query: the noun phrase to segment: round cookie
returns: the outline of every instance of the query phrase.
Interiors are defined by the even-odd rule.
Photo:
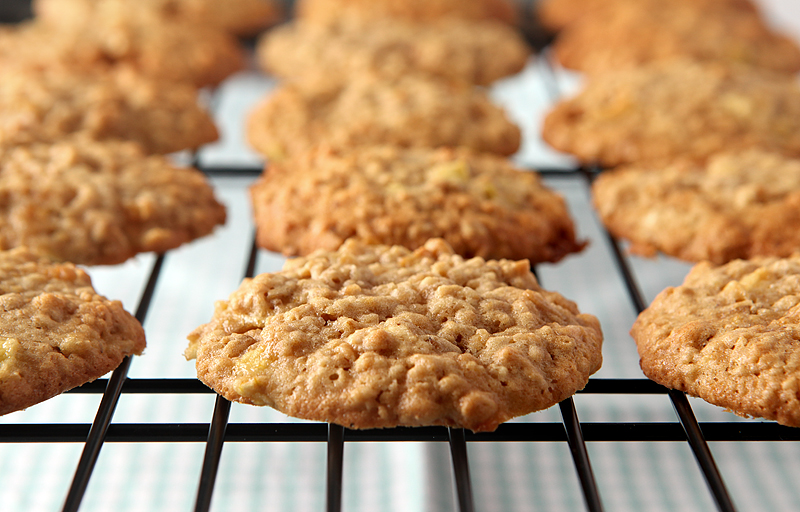
[[[139,322],[122,308],[120,301],[111,301],[96,293],[87,274],[70,263],[53,263],[21,247],[8,251],[0,251],[0,321],[3,331],[0,341],[0,415],[23,409],[100,377],[119,366],[125,356],[141,354],[145,347],[145,334]]]
[[[389,245],[401,245],[414,250],[431,238],[443,238],[461,257],[528,259],[531,263],[554,262],[583,248],[584,243],[576,241],[573,222],[562,197],[545,186],[537,173],[518,170],[505,158],[461,149],[405,149],[392,146],[364,146],[342,151],[321,148],[267,167],[263,175],[250,189],[259,246],[289,255],[306,255],[318,249],[335,250],[348,238],[356,238],[362,242]]]
[[[337,148],[361,145],[390,144],[407,147],[465,146],[479,151],[507,155],[518,151],[521,137],[519,128],[511,122],[501,108],[492,103],[484,91],[467,84],[446,82],[411,75],[392,80],[384,80],[372,75],[358,75],[342,85],[323,80],[284,84],[275,90],[251,112],[246,129],[249,144],[272,161],[280,161],[288,156],[305,152],[318,145],[326,145]]]
[[[317,25],[309,23],[293,23],[284,25],[265,34],[257,45],[257,58],[260,66],[269,72],[283,78],[302,79],[310,75],[333,81],[347,81],[355,75],[368,72],[396,79],[410,73],[421,73],[433,77],[485,85],[523,70],[531,51],[521,35],[514,29],[500,23],[488,21],[445,20],[430,24],[418,24],[388,19],[378,19],[365,26],[341,23],[334,25]]]
[[[659,251],[685,260],[697,262],[707,260],[720,264],[739,258],[750,258],[756,256],[787,256],[800,251],[800,203],[800,160],[787,158],[778,154],[753,150],[745,152],[721,153],[710,158],[705,165],[686,160],[664,165],[643,165],[604,172],[593,184],[593,200],[602,220],[613,234],[632,241],[631,252],[650,256]]]
[[[201,173],[193,169],[174,167],[165,157],[145,155],[136,143],[109,141],[100,142],[77,138],[51,145],[39,144],[0,149],[0,250],[26,245],[36,252],[54,259],[89,265],[120,263],[140,252],[162,252],[210,233],[214,227],[225,222],[225,209],[214,197],[213,191]]]
[[[143,75],[172,82],[184,82],[200,87],[217,84],[234,72],[241,70],[245,64],[244,52],[234,37],[221,31],[203,26],[184,23],[159,23],[135,17],[106,16],[99,12],[85,19],[85,25],[73,27],[47,23],[35,20],[12,27],[0,28],[0,64],[3,68],[24,66],[40,69],[61,65],[72,69],[88,71],[122,65],[128,66]]]
[[[736,260],[716,268],[706,261],[694,267],[681,286],[663,291],[637,319],[631,332],[637,344],[644,373],[651,379],[665,386],[686,392],[740,415],[766,418],[790,426],[800,426],[800,306],[800,258],[796,255],[790,258],[758,258],[751,260]]]
[[[800,156],[800,86],[793,77],[749,68],[676,61],[592,76],[578,95],[560,102],[546,115],[542,132],[543,138],[554,148],[574,155],[583,163],[612,167],[620,164],[660,159],[670,159],[680,156],[702,159],[720,151],[758,148],[777,151],[788,156]]]
[[[85,19],[96,9],[106,9],[113,10],[122,16],[150,16],[155,22],[199,24],[240,36],[251,36],[281,20],[282,10],[277,0],[226,0],[221,2],[217,0],[138,0],[133,2],[126,0],[34,0],[33,9],[36,17],[49,23],[78,26],[83,25]]]
[[[793,75],[800,70],[800,47],[789,38],[770,29],[757,13],[721,4],[714,7],[698,8],[695,4],[683,1],[633,3],[623,8],[609,7],[597,10],[573,24],[559,34],[553,46],[553,56],[564,67],[589,73],[610,72],[656,62],[678,59],[688,59],[737,65],[745,65]]]
[[[554,33],[568,27],[589,15],[593,15],[596,11],[606,9],[625,10],[644,6],[657,8],[661,5],[684,5],[703,10],[721,8],[735,8],[752,13],[757,13],[757,9],[751,0],[538,0],[533,7],[540,25]]]
[[[79,132],[94,139],[119,139],[137,141],[149,153],[168,153],[185,149],[193,149],[217,139],[217,130],[209,114],[199,106],[196,88],[189,85],[169,83],[144,77],[128,69],[87,72],[75,72],[64,68],[37,70],[22,68],[6,68],[0,83],[0,145],[15,145],[36,142],[58,142],[73,133]]]
[[[297,18],[319,24],[337,24],[343,20],[360,22],[366,24],[385,18],[391,18],[417,22],[430,22],[446,18],[473,20],[495,20],[515,25],[518,20],[517,7],[512,0],[297,0]]]
[[[295,417],[340,424],[350,428],[439,425],[461,427],[476,431],[492,431],[503,421],[554,405],[585,386],[589,376],[600,368],[602,335],[597,318],[579,312],[574,303],[553,292],[541,290],[526,261],[462,259],[441,240],[433,239],[414,252],[398,246],[368,246],[349,240],[336,252],[322,252],[288,261],[282,271],[249,279],[225,301],[218,301],[213,319],[190,334],[186,357],[196,359],[198,378],[228,399],[255,405],[268,405]]]

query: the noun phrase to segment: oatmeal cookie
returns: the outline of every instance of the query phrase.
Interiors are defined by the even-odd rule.
[[[0,341],[0,415],[29,407],[70,389],[96,379],[119,366],[125,356],[141,354],[145,347],[145,334],[139,322],[122,308],[120,301],[111,301],[96,293],[87,274],[70,263],[54,263],[22,247],[0,252],[0,321],[3,331]]]
[[[217,139],[217,130],[209,114],[199,106],[196,88],[189,85],[168,83],[143,77],[127,69],[117,69],[104,72],[78,72],[61,69],[37,70],[6,68],[0,83],[0,145],[28,144],[34,142],[58,142],[73,133],[80,133],[95,139],[119,139],[137,141],[150,153],[168,153],[185,149],[193,149]]]
[[[231,74],[242,69],[245,64],[244,51],[234,37],[216,29],[184,23],[159,23],[131,18],[103,16],[99,13],[86,19],[86,24],[79,27],[63,26],[36,20],[9,27],[0,27],[0,64],[3,68],[24,66],[39,69],[60,65],[76,70],[106,69],[110,66],[127,66],[146,76],[172,82],[186,82],[198,87],[217,84]]]
[[[335,84],[324,80],[284,84],[274,91],[250,113],[246,134],[251,146],[274,162],[323,144],[337,148],[360,145],[391,144],[406,147],[466,146],[479,151],[510,155],[518,150],[521,136],[519,128],[510,121],[503,110],[492,102],[484,91],[468,84],[446,82],[410,75],[394,80],[385,80],[371,75],[360,75],[343,84]]]
[[[752,150],[745,152],[731,152],[714,155],[705,165],[686,160],[664,165],[642,165],[605,172],[593,183],[594,203],[603,221],[613,234],[632,241],[631,252],[651,256],[657,251],[693,262],[709,260],[717,264],[758,256],[787,256],[800,251],[800,231],[794,228],[800,225],[800,160],[786,158],[779,154]]]
[[[319,24],[336,24],[342,21],[354,21],[366,24],[385,18],[391,18],[417,22],[430,22],[448,18],[475,20],[494,20],[514,25],[518,20],[517,8],[513,0],[298,0],[297,5],[297,18]]]
[[[398,78],[410,73],[420,73],[450,80],[462,80],[480,85],[487,85],[496,80],[523,70],[531,51],[517,31],[500,23],[487,21],[444,20],[431,25],[424,25],[387,19],[375,21],[364,27],[354,27],[350,24],[318,25],[307,23],[291,23],[275,29],[263,35],[257,46],[257,58],[260,66],[269,72],[283,78],[302,79],[312,74],[328,80],[345,81],[360,73],[369,72],[392,78]]]
[[[800,49],[795,41],[770,29],[757,13],[721,5],[714,8],[699,9],[693,2],[673,2],[635,3],[621,10],[610,6],[596,11],[561,32],[553,45],[553,56],[564,67],[589,73],[610,72],[654,62],[678,59],[687,59],[749,66],[789,74],[800,72]]]
[[[142,16],[151,17],[154,22],[169,23],[188,23],[206,26],[240,36],[252,36],[265,28],[278,22],[282,16],[282,9],[277,0],[138,0],[134,1],[122,0],[34,0],[33,7],[36,18],[55,24],[81,26],[86,18],[92,16],[92,10],[112,10],[122,17]]]
[[[528,259],[533,263],[558,261],[567,254],[581,250],[584,244],[576,240],[573,222],[562,197],[545,186],[537,173],[518,170],[505,158],[461,149],[400,148],[392,146],[370,146],[341,151],[321,148],[267,167],[263,175],[250,189],[256,222],[258,243],[262,247],[289,255],[306,255],[318,249],[334,250],[350,237],[369,243],[404,246],[412,250],[420,247],[430,238],[443,238],[463,257]]]
[[[213,191],[203,175],[194,169],[174,167],[164,156],[146,156],[135,142],[99,141],[77,138],[51,145],[37,144],[0,149],[0,250],[23,246],[54,259],[89,265],[120,263],[140,252],[162,252],[210,233],[215,226],[225,222],[225,209],[214,197]]]
[[[659,5],[680,5],[691,6],[696,9],[707,10],[722,8],[735,8],[751,14],[757,14],[757,9],[751,0],[538,0],[533,7],[540,25],[554,33],[564,29],[581,19],[594,14],[597,10],[612,9],[622,11],[629,9],[636,9],[643,6],[659,9]]]
[[[683,156],[702,159],[720,151],[758,148],[777,151],[788,156],[800,156],[800,87],[794,78],[752,69],[678,61],[593,76],[577,96],[559,102],[545,118],[542,134],[545,140],[556,149],[575,155],[581,162],[611,167],[620,164]]]
[[[800,277],[800,255],[787,258],[757,258],[750,260],[735,260],[723,266],[714,267],[708,262],[700,263],[690,272],[682,286],[663,291],[637,319],[631,332],[638,346],[643,371],[651,379],[670,388],[681,390],[740,415],[766,418],[788,426],[800,426]]]
[[[317,252],[308,257],[289,260],[281,272],[261,275],[247,281],[225,301],[218,301],[213,319],[190,334],[186,356],[196,359],[198,378],[228,399],[255,405],[267,405],[303,419],[332,422],[352,428],[445,425],[489,432],[508,419],[549,407],[584,387],[590,375],[600,368],[602,335],[597,318],[579,312],[575,304],[556,293],[541,290],[526,261],[463,259],[438,238],[413,252],[399,246],[369,246],[350,240],[336,252]]]

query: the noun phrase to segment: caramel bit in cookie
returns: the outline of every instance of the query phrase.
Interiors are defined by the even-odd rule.
[[[582,388],[601,363],[601,331],[596,317],[579,313],[574,303],[539,287],[526,261],[467,259],[457,256],[443,240],[433,239],[414,252],[399,246],[372,246],[349,240],[337,252],[321,252],[288,261],[281,272],[249,278],[228,300],[218,302],[212,321],[192,332],[186,356],[195,359],[199,378],[228,399],[256,405],[268,405],[290,415],[306,419],[332,422],[355,428],[434,425],[458,426],[488,432],[507,419],[551,406]]]
[[[742,416],[766,418],[788,426],[800,426],[800,381],[797,376],[800,369],[800,254],[786,258],[754,258],[750,260],[738,260],[716,267],[707,262],[696,264],[681,286],[664,290],[638,318],[631,332],[639,349],[642,369],[649,378],[668,387],[685,391]]]
[[[0,251],[0,320],[3,330],[0,340],[0,415],[26,408],[72,388],[96,379],[117,367],[125,356],[142,353],[145,347],[145,334],[139,322],[123,309],[120,302],[109,300],[95,293],[87,273],[69,263],[55,263],[36,255],[23,246],[9,251]]]
[[[632,241],[631,252],[647,256],[660,252],[689,261],[697,262],[707,260],[722,264],[734,259],[761,256],[789,256],[800,251],[800,233],[792,227],[800,225],[800,160],[785,157],[776,153],[752,150],[743,152],[728,152],[715,155],[705,165],[686,159],[668,164],[644,164],[604,172],[593,184],[593,201],[604,223],[614,235]]]
[[[306,255],[318,249],[335,250],[348,238],[387,245],[401,245],[414,250],[430,238],[443,237],[459,255],[469,257],[527,259],[534,263],[558,261],[566,255],[581,250],[585,244],[576,239],[574,226],[563,198],[545,186],[537,173],[518,170],[506,158],[460,149],[401,148],[393,146],[364,146],[347,150],[318,149],[269,166],[251,190],[259,246],[289,255]]]
[[[467,84],[453,83],[411,75],[392,80],[366,74],[353,77],[347,84],[336,84],[326,80],[286,84],[273,91],[249,116],[247,132],[248,140],[255,149],[275,161],[308,151],[319,145],[341,148],[365,145],[386,144],[408,147],[464,146],[483,152],[510,155],[518,150],[521,137],[519,128],[510,121],[503,110],[492,103],[484,91]]]
[[[4,220],[0,227],[0,249],[24,246],[56,260],[92,265],[120,263],[140,252],[162,252],[210,233],[214,227],[225,222],[225,207],[214,198],[213,190],[201,173],[195,169],[174,167],[166,157],[145,155],[137,144],[131,142],[99,141],[77,137],[53,145],[37,144],[0,149],[0,214]]]

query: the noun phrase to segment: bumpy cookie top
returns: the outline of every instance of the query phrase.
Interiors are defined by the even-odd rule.
[[[36,256],[24,247],[0,252],[0,398],[0,415],[28,407],[67,390],[98,378],[117,367],[125,356],[141,353],[145,347],[145,334],[139,322],[124,310],[119,301],[111,301],[95,293],[87,273],[71,264],[57,264]]]
[[[800,191],[800,160],[787,158],[777,154],[753,150],[746,152],[731,152],[715,155],[704,165],[686,161],[662,165],[645,165],[605,172],[593,184],[594,203],[604,222],[615,235],[632,240],[632,252],[651,255],[658,251],[690,261],[709,260],[719,265],[733,259],[757,256],[789,256],[800,249]]]
[[[539,287],[526,262],[467,260],[455,255],[442,240],[432,240],[414,252],[398,246],[367,246],[349,240],[335,253],[322,252],[288,261],[283,271],[248,279],[227,301],[218,301],[212,321],[190,334],[187,357],[196,359],[198,378],[230,400],[271,407],[300,418],[337,423],[352,428],[435,425],[461,426],[475,431],[489,431],[510,418],[554,405],[586,385],[589,375],[600,368],[602,335],[596,317],[579,313],[574,303]]]
[[[513,1],[507,0],[298,0],[297,5],[297,18],[320,24],[335,24],[343,21],[359,21],[367,24],[382,18],[404,19],[415,22],[428,22],[448,18],[475,20],[484,20],[488,19],[501,21],[513,25],[517,20],[517,8]]]
[[[610,9],[621,10],[634,9],[644,5],[658,9],[660,5],[667,5],[671,6],[683,4],[698,9],[736,8],[753,13],[757,12],[755,5],[749,0],[540,0],[535,3],[535,12],[541,25],[552,31],[557,31],[565,28],[589,15],[594,15],[596,11],[603,9]]]
[[[202,174],[193,169],[175,167],[163,156],[146,156],[137,144],[112,141],[97,142],[86,139],[73,139],[52,145],[38,144],[0,149],[0,250],[24,245],[53,259],[85,264],[113,264],[122,262],[139,252],[167,250],[209,233],[225,220],[225,209],[214,197],[213,191]]]
[[[422,73],[439,78],[462,80],[482,85],[486,85],[500,78],[520,72],[526,64],[530,50],[521,35],[514,29],[498,22],[449,19],[429,24],[421,24],[388,19],[378,19],[366,25],[341,22],[335,25],[318,25],[310,23],[294,23],[285,25],[265,34],[257,47],[258,61],[264,69],[281,77],[298,79],[311,75],[321,76],[328,80],[347,81],[355,74],[370,72],[393,78],[412,73]]]
[[[251,189],[259,244],[267,249],[292,255],[304,255],[318,249],[335,250],[348,238],[355,237],[364,242],[404,246],[414,250],[431,238],[442,237],[463,257],[528,259],[533,263],[558,260],[567,254],[581,249],[584,245],[575,239],[574,227],[563,198],[545,186],[536,173],[518,170],[505,158],[459,149],[406,149],[389,146],[371,146],[336,152],[324,148],[269,166]]]
[[[347,83],[338,85],[322,79],[283,85],[271,93],[249,116],[247,134],[250,145],[273,161],[279,161],[289,155],[301,153],[322,144],[338,148],[374,144],[391,144],[408,147],[465,146],[481,151],[507,155],[517,152],[520,142],[520,129],[510,121],[503,110],[492,103],[484,91],[467,84],[446,82],[410,75],[390,81],[366,74],[352,77]]]
[[[575,155],[583,162],[612,166],[632,162],[681,156],[703,159],[720,151],[753,148],[772,149],[790,156],[800,155],[800,87],[794,78],[752,69],[678,61],[593,76],[576,97],[559,102],[545,118],[542,137],[555,148]]]
[[[112,10],[123,16],[148,16],[158,22],[199,24],[239,35],[252,35],[264,28],[277,22],[281,16],[281,8],[276,0],[226,0],[222,2],[215,0],[139,0],[132,2],[125,0],[34,0],[33,5],[34,12],[37,18],[56,24],[82,26],[86,17],[91,16],[94,9]]]
[[[191,85],[169,83],[144,77],[128,69],[87,72],[78,72],[60,68],[43,70],[5,68],[0,83],[0,145],[26,144],[33,142],[57,142],[78,131],[94,139],[124,139],[139,142],[149,153],[168,153],[184,149],[195,148],[217,139],[217,130],[209,114],[199,106],[197,91]]]
[[[612,5],[595,11],[571,25],[560,33],[553,47],[553,54],[563,66],[591,73],[637,67],[643,64],[679,58],[750,66],[791,74],[800,71],[800,49],[794,41],[771,30],[756,12],[719,3],[713,7],[698,8],[693,2],[674,1],[632,3],[621,8]]]
[[[723,266],[713,268],[708,262],[697,265],[690,273],[682,286],[663,291],[635,322],[632,332],[638,346],[643,370],[648,377],[666,386],[685,391],[741,415],[767,418],[788,426],[800,426],[800,304],[800,257],[796,255],[788,259],[766,258],[733,261]]]
[[[243,68],[245,63],[243,51],[235,37],[221,31],[204,26],[185,23],[160,23],[137,17],[126,17],[93,10],[94,15],[83,19],[86,24],[79,26],[67,26],[39,21],[27,22],[11,28],[0,28],[0,65],[45,68],[60,64],[73,69],[90,70],[125,64],[144,75],[173,82],[185,82],[200,87],[219,83],[229,75]]]

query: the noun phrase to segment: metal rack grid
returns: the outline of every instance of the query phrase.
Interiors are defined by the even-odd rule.
[[[459,511],[474,511],[467,446],[471,443],[494,442],[544,442],[567,443],[580,484],[586,511],[604,511],[602,491],[594,475],[586,442],[666,442],[687,443],[695,457],[713,502],[720,511],[734,511],[735,507],[708,446],[712,441],[800,441],[800,431],[769,422],[698,422],[691,405],[683,393],[668,390],[644,378],[624,379],[593,378],[579,395],[660,395],[669,397],[678,419],[671,422],[581,422],[572,397],[559,404],[562,422],[505,423],[492,433],[474,433],[442,427],[402,428],[360,431],[319,423],[228,423],[231,403],[217,395],[213,415],[206,423],[113,423],[113,415],[121,396],[139,394],[213,394],[211,390],[195,379],[153,378],[127,378],[132,358],[127,358],[109,379],[101,379],[69,392],[73,394],[103,394],[94,423],[0,424],[0,443],[84,443],[62,511],[78,511],[104,443],[205,443],[205,456],[198,480],[194,511],[210,510],[221,454],[226,443],[249,442],[327,443],[325,505],[329,512],[342,510],[342,466],[346,443],[422,441],[449,444]],[[634,309],[640,313],[646,303],[629,260],[620,244],[606,232],[618,271]],[[160,255],[152,262],[135,315],[143,324],[151,308],[151,299],[160,280],[166,255]],[[538,169],[547,179],[580,181],[588,188],[598,171],[583,169]],[[261,172],[259,168],[224,168],[217,166],[195,165],[209,176],[251,178]],[[254,274],[259,253],[251,238],[248,258],[244,265],[243,278]],[[561,93],[550,68],[542,66],[552,74],[546,82],[554,98]]]
[[[194,379],[131,379],[126,377],[130,363],[129,357],[108,379],[101,379],[70,392],[103,394],[94,424],[16,424],[0,425],[0,443],[84,443],[84,449],[63,507],[63,511],[77,511],[104,442],[148,443],[157,442],[206,442],[206,451],[194,511],[209,511],[220,457],[225,442],[325,442],[328,447],[326,500],[327,511],[341,511],[342,463],[345,443],[382,441],[387,442],[418,441],[448,442],[450,446],[460,512],[476,510],[472,499],[466,444],[478,442],[568,442],[583,493],[586,509],[594,512],[604,510],[602,496],[594,477],[585,443],[603,441],[618,442],[667,441],[689,443],[718,509],[732,512],[735,508],[707,445],[707,441],[800,441],[800,430],[764,422],[751,423],[723,422],[698,423],[684,394],[666,389],[646,379],[591,379],[581,394],[610,394],[669,395],[678,417],[677,422],[581,423],[571,397],[560,404],[562,423],[506,423],[491,433],[475,433],[441,427],[407,428],[356,431],[325,424],[248,424],[227,423],[231,403],[217,395],[213,417],[206,423],[116,424],[112,419],[117,402],[122,394],[213,393],[209,389]],[[639,312],[645,304],[625,255],[616,240],[608,235],[617,258],[620,273],[626,284],[631,301]],[[143,323],[149,310],[151,297],[160,277],[164,256],[159,256],[153,264],[135,316]],[[543,170],[542,174],[559,179],[584,180],[588,185],[594,176],[590,171],[572,172]],[[258,253],[253,243],[244,276],[253,275]],[[243,174],[253,174],[256,170],[243,170]],[[216,170],[205,168],[206,173],[215,174]]]

